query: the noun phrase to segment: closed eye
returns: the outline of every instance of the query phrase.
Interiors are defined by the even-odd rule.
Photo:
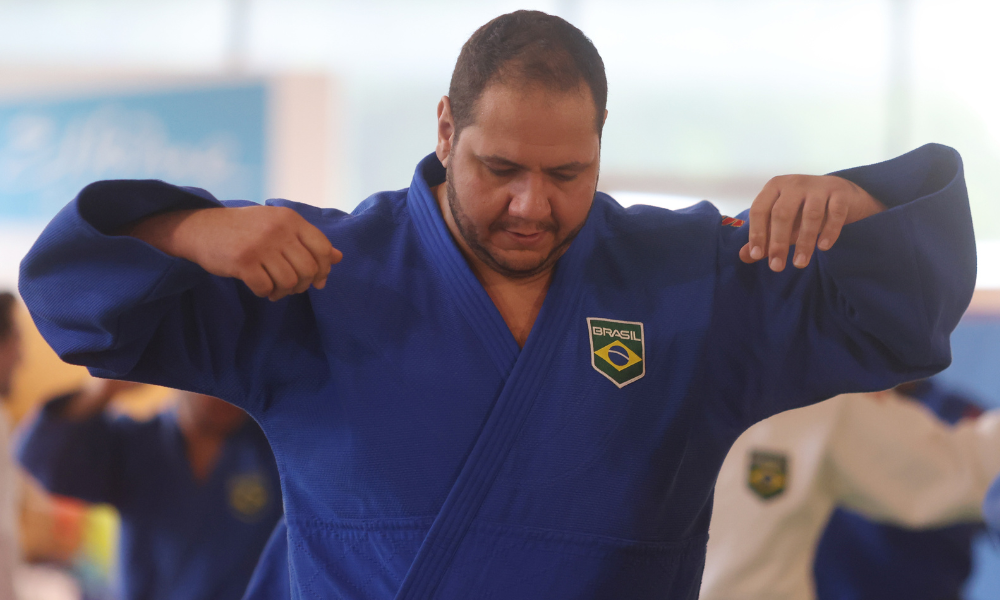
[[[556,180],[564,182],[569,182],[575,180],[578,176],[578,174],[574,173],[555,172],[550,175]]]
[[[500,177],[509,177],[515,175],[518,171],[515,169],[504,168],[498,169],[490,167],[487,167],[490,172],[494,175]]]

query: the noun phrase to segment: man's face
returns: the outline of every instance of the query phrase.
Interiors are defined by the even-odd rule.
[[[570,92],[557,92],[538,86],[527,87],[493,84],[486,89],[476,105],[476,120],[461,131],[457,145],[439,137],[438,156],[448,169],[447,196],[452,221],[467,249],[489,268],[509,278],[526,278],[548,270],[563,253],[585,222],[595,194],[599,168],[600,141],[595,124],[595,106],[588,88],[584,85]]]
[[[21,359],[21,340],[19,332],[15,325],[8,335],[0,341],[0,398],[6,397],[10,392],[12,384],[14,370]]]

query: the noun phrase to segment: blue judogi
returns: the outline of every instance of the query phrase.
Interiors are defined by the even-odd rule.
[[[942,600],[959,597],[972,569],[972,542],[983,527],[972,523],[918,530],[873,522],[852,511],[837,509],[832,515],[817,549],[814,570],[818,600]],[[907,392],[936,414],[943,421],[953,424],[964,418],[973,418],[982,413],[982,408],[970,400],[943,388],[932,379],[918,383],[913,390]]]
[[[172,410],[145,422],[102,414],[79,422],[57,417],[62,398],[49,402],[23,432],[17,453],[22,463],[50,492],[115,506],[121,514],[120,564],[122,600],[240,600],[266,541],[282,512],[278,474],[268,443],[257,425],[249,421],[227,439],[209,478],[199,482],[192,473],[183,436]]]
[[[408,190],[375,194],[350,214],[278,200],[321,229],[344,254],[325,287],[273,303],[255,297],[240,281],[210,276],[195,264],[166,255],[134,238],[113,235],[129,223],[162,211],[221,205],[208,192],[151,181],[109,181],[90,185],[52,221],[22,264],[21,292],[39,328],[64,360],[88,365],[96,375],[145,381],[219,396],[248,410],[265,429],[282,474],[293,598],[695,598],[699,590],[715,477],[732,442],[749,425],[772,414],[848,391],[879,390],[939,371],[950,362],[949,335],[970,300],[975,280],[975,245],[960,158],[953,149],[932,144],[888,162],[841,172],[891,209],[845,228],[839,243],[805,269],[771,273],[763,262],[748,267],[737,258],[748,232],[706,203],[678,212],[640,206],[625,209],[599,192],[585,225],[558,263],[545,302],[522,350],[450,236],[430,187],[444,182],[445,171],[433,154],[422,161]],[[624,385],[611,379],[619,366],[634,374]]]
[[[1000,540],[1000,477],[997,477],[991,486],[984,500],[983,509],[984,520],[990,532],[996,539]]]
[[[242,600],[279,600],[290,598],[290,581],[288,553],[287,528],[283,517],[275,527],[261,555]]]

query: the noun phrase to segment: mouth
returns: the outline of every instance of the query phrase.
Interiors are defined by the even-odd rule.
[[[510,230],[504,230],[504,232],[517,246],[526,247],[530,247],[535,246],[542,242],[548,233],[547,231],[523,232],[518,232]]]

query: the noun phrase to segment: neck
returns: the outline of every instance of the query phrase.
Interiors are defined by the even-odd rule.
[[[233,431],[222,431],[200,426],[188,413],[189,412],[182,407],[178,414],[178,425],[184,439],[186,453],[195,481],[204,482],[209,478],[221,454],[226,440]]]
[[[523,348],[543,304],[554,274],[554,268],[550,267],[539,273],[526,278],[514,278],[501,274],[490,267],[477,256],[466,243],[456,224],[447,199],[446,184],[441,184],[433,188],[442,215],[455,242],[472,270],[500,313],[519,346]]]

